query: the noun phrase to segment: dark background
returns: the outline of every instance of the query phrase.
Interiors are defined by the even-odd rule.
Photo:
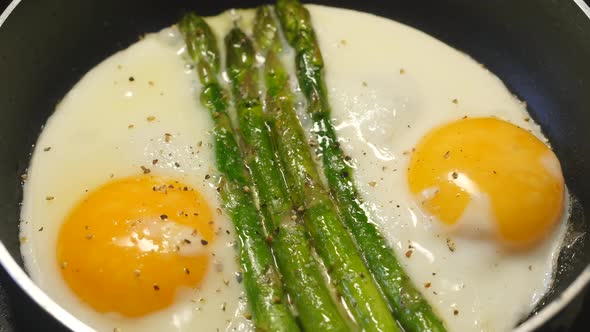
[[[0,332],[25,331],[66,331],[47,314],[28,298],[26,294],[19,289],[12,281],[2,267],[0,267]],[[570,331],[590,331],[590,296],[587,296],[578,319]],[[0,14],[5,8],[10,0],[0,0]],[[584,1],[590,5],[590,0]],[[588,59],[588,65],[590,65],[590,59]],[[0,80],[3,76],[0,72]],[[590,30],[588,34],[590,39]],[[561,0],[564,1],[572,1],[570,0]]]

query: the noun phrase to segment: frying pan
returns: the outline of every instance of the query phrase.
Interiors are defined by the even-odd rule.
[[[514,94],[528,103],[529,112],[542,127],[560,160],[569,190],[575,198],[571,218],[572,227],[568,235],[568,246],[561,251],[554,286],[531,316],[520,324],[518,331],[551,331],[566,329],[579,309],[586,285],[590,279],[590,238],[587,234],[590,218],[590,10],[581,0],[494,0],[482,1],[462,0],[430,1],[330,0],[317,3],[369,12],[396,20],[425,32],[470,55],[500,77]],[[235,1],[104,0],[96,1],[62,0],[13,0],[0,18],[0,261],[11,277],[35,303],[68,329],[84,331],[88,328],[53,302],[26,275],[19,250],[18,229],[21,188],[20,175],[26,171],[32,148],[45,121],[61,98],[86,72],[105,58],[135,42],[143,33],[155,31],[174,23],[187,11],[194,10],[203,15],[212,15],[232,7],[254,7],[264,2],[255,0]],[[506,294],[506,305],[510,305],[510,294]]]

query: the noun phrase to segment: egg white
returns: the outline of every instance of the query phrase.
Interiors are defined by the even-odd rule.
[[[491,243],[450,236],[420,211],[407,187],[406,169],[412,147],[433,127],[467,116],[496,116],[529,130],[542,140],[547,141],[526,111],[526,105],[511,94],[497,77],[470,58],[428,35],[393,21],[354,11],[311,5],[310,10],[326,65],[326,77],[335,126],[345,153],[352,157],[356,181],[365,201],[365,207],[388,239],[407,272],[441,317],[450,331],[509,331],[533,308],[551,284],[555,262],[566,227],[567,210],[559,227],[550,238],[534,250],[516,254],[502,252]],[[202,330],[252,330],[252,324],[243,318],[246,307],[242,286],[236,282],[235,275],[238,270],[233,245],[233,227],[224,215],[217,216],[216,223],[224,230],[231,230],[231,236],[222,231],[212,249],[224,271],[209,274],[200,291],[188,290],[179,293],[178,300],[172,307],[139,319],[127,319],[111,314],[99,314],[78,300],[63,281],[57,267],[55,249],[59,226],[71,208],[90,190],[114,178],[138,174],[141,166],[150,168],[153,174],[174,177],[198,189],[214,210],[221,206],[215,191],[216,175],[205,181],[205,175],[215,175],[210,118],[197,99],[200,86],[196,75],[183,59],[184,49],[177,31],[173,28],[147,36],[129,48],[110,57],[87,74],[62,101],[42,132],[33,154],[24,191],[21,230],[23,256],[29,275],[59,304],[96,329],[108,331],[116,327],[123,331]],[[208,19],[222,49],[222,40],[235,19],[249,31],[254,13],[249,10],[228,12]],[[292,50],[288,46],[282,57],[291,73],[291,84],[296,88]],[[303,98],[298,95],[302,123],[309,125]],[[171,134],[167,143],[165,133]]]

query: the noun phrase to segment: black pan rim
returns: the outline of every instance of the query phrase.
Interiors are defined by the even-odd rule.
[[[2,241],[0,241],[0,264],[8,273],[18,286],[34,300],[40,307],[66,327],[73,331],[94,331],[94,330],[71,314],[52,299],[37,285],[35,284],[25,271],[16,261],[7,249]],[[546,322],[563,310],[586,286],[590,284],[590,265],[589,263],[576,278],[560,295],[557,299],[551,302],[530,318],[514,329],[514,332],[531,332],[541,327]],[[18,5],[23,0],[12,0],[6,8],[0,15],[0,28]],[[574,2],[581,11],[590,19],[590,7],[582,0],[569,0]]]

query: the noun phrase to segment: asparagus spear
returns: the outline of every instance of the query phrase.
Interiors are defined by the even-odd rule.
[[[258,43],[267,53],[265,68],[265,80],[267,87],[267,110],[273,138],[276,148],[285,168],[287,181],[290,187],[291,198],[295,204],[305,206],[304,221],[318,251],[328,269],[334,284],[361,328],[368,331],[397,331],[398,327],[380,293],[378,288],[371,278],[356,249],[353,242],[340,221],[336,207],[320,182],[320,178],[306,142],[305,137],[294,111],[293,96],[290,90],[286,73],[273,47],[263,41]],[[273,30],[267,26],[276,24],[267,7],[261,11],[268,30]]]
[[[258,194],[260,205],[271,223],[267,227],[271,244],[286,288],[298,313],[302,326],[309,331],[346,331],[350,329],[335,303],[322,275],[317,262],[314,258],[305,231],[293,209],[281,169],[281,165],[277,162],[267,126],[266,126],[258,90],[258,70],[256,66],[255,53],[251,41],[239,28],[235,26],[225,38],[227,53],[227,68],[232,84],[239,125],[244,147],[246,163],[251,171]]]
[[[278,0],[276,8],[286,38],[296,51],[296,66],[298,81],[308,101],[308,111],[311,115],[315,132],[322,154],[325,175],[328,181],[330,189],[337,202],[340,212],[373,276],[380,286],[398,320],[405,329],[410,332],[427,331],[445,331],[444,327],[427,302],[413,284],[401,266],[394,253],[362,207],[362,199],[354,182],[352,169],[346,164],[343,152],[339,146],[333,126],[330,120],[330,107],[328,101],[325,82],[322,75],[324,64],[312,25],[309,12],[296,0]]]
[[[259,214],[252,193],[245,189],[252,185],[249,175],[242,162],[242,157],[227,112],[227,104],[223,89],[217,80],[220,64],[219,54],[215,37],[206,22],[200,17],[194,14],[187,14],[180,20],[179,27],[185,38],[189,55],[195,63],[203,88],[200,95],[201,103],[208,108],[214,121],[214,128],[213,132],[215,145],[216,164],[223,177],[220,191],[224,206],[235,226],[240,245],[239,254],[240,265],[244,270],[244,284],[252,312],[252,318],[257,329],[263,331],[299,331],[299,328],[286,303],[279,275],[275,268],[272,253],[265,240]]]

